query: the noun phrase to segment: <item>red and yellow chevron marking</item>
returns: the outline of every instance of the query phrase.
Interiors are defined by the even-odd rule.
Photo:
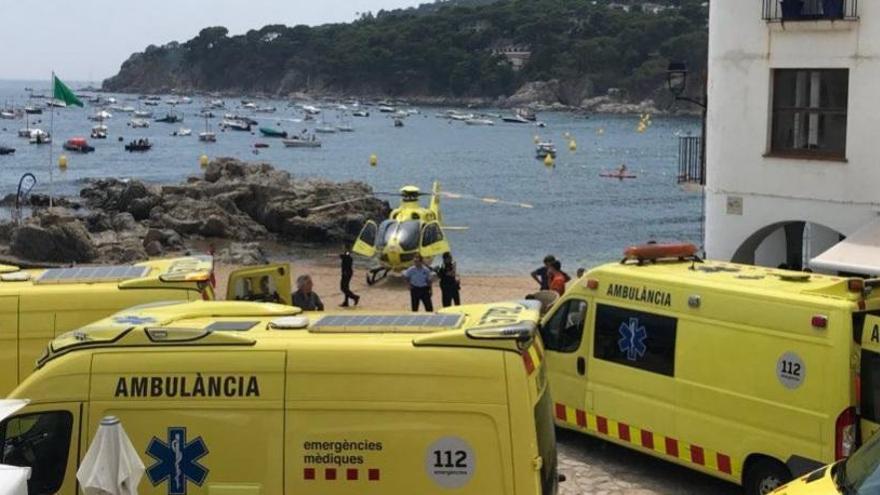
[[[323,468],[319,467],[305,467],[303,470],[303,479],[309,481],[357,481],[361,480],[372,481],[380,481],[380,470],[375,468],[363,469],[365,468],[343,468],[327,467]]]
[[[581,410],[558,403],[555,406],[555,415],[558,420],[579,429],[596,433],[613,438],[662,455],[668,456],[737,478],[739,478],[741,467],[735,464],[729,455],[709,450],[697,445],[687,443],[671,437],[667,437],[653,432],[597,415],[593,415]]]
[[[538,338],[536,339],[533,344],[526,349],[522,351],[521,355],[522,357],[527,374],[530,375],[538,368],[539,368],[543,359],[543,349]]]

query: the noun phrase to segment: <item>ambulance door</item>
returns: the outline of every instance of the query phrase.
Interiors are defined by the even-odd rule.
[[[245,301],[268,302],[292,305],[291,291],[290,268],[289,264],[270,264],[254,267],[249,267],[235,271],[230,274],[227,289],[227,300]]]
[[[545,349],[546,368],[554,401],[557,405],[557,419],[564,420],[558,412],[562,410],[559,405],[566,406],[569,412],[577,410],[584,411],[587,407],[587,358],[589,354],[589,340],[584,335],[588,319],[589,305],[586,299],[570,298],[555,304],[555,309],[544,318],[541,333]],[[568,422],[575,423],[578,418],[574,417]]]
[[[4,397],[16,387],[20,380],[19,373],[20,362],[19,343],[18,296],[2,296],[0,300],[0,397]],[[33,361],[29,367],[33,368]]]
[[[352,248],[352,252],[365,257],[370,258],[376,254],[376,244],[378,227],[374,221],[367,221],[358,236],[357,239]]]
[[[438,222],[429,222],[422,228],[420,254],[425,258],[431,258],[442,255],[444,253],[450,251],[450,246]]]
[[[31,494],[48,494],[77,495],[76,472],[79,460],[78,453],[85,452],[80,444],[80,424],[83,406],[79,403],[53,403],[42,405],[30,406],[24,411],[10,417],[0,423],[0,464],[12,465],[32,468],[27,490]]]
[[[94,437],[102,417],[113,416],[118,418],[146,467],[146,472],[138,493],[142,495],[192,495],[225,494],[270,495],[283,494],[283,409],[285,352],[247,349],[228,349],[194,346],[190,348],[166,347],[160,352],[109,352],[93,356],[90,402],[83,453]]]
[[[862,443],[874,435],[880,427],[880,316],[866,316],[862,333],[860,368],[859,372],[860,380],[860,410]]]

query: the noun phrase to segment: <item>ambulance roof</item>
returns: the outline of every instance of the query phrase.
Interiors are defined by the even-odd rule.
[[[211,256],[192,256],[170,259],[152,260],[134,264],[122,265],[100,265],[92,266],[84,265],[59,268],[37,269],[22,269],[9,265],[0,265],[0,293],[40,289],[51,287],[65,287],[77,284],[107,284],[124,288],[155,287],[157,282],[169,283],[207,281],[213,268],[213,262]]]
[[[859,293],[850,291],[848,287],[848,278],[811,273],[716,261],[661,261],[654,263],[648,262],[641,264],[634,262],[607,264],[591,270],[585,277],[607,280],[607,277],[626,279],[638,279],[655,282],[659,285],[671,285],[701,287],[723,291],[743,292],[756,295],[785,298],[810,297],[835,298],[844,301],[856,301],[861,297]]]
[[[40,366],[63,354],[82,349],[129,347],[156,347],[200,345],[258,346],[269,348],[284,348],[306,343],[322,346],[334,346],[341,342],[368,345],[396,343],[497,348],[516,350],[518,342],[532,339],[540,316],[540,305],[534,301],[496,303],[448,308],[436,313],[405,313],[352,311],[340,313],[304,312],[296,307],[265,303],[226,301],[194,301],[190,302],[161,302],[132,307],[82,328],[63,334],[52,341],[39,362]]]

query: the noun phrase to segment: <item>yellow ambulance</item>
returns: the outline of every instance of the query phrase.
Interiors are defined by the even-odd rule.
[[[866,438],[876,430],[880,419],[880,355],[860,343],[874,339],[880,345],[880,298],[871,295],[871,281],[698,260],[692,246],[651,245],[631,248],[623,262],[596,267],[577,280],[544,317],[542,328],[548,374],[555,403],[555,415],[558,426],[589,434],[744,486],[746,494],[766,494],[794,477],[850,454],[857,445],[859,431]]]
[[[151,261],[130,265],[106,266],[84,266],[31,270],[5,265],[0,266],[0,397],[4,396],[33,371],[36,361],[52,338],[70,330],[108,316],[124,308],[155,301],[213,299],[213,259],[207,255]],[[290,304],[290,278],[288,265],[266,265],[235,271],[230,276],[227,299],[272,300]]]
[[[30,398],[29,405],[0,424],[0,464],[31,466],[30,493],[77,495],[75,473],[103,417],[118,417],[147,469],[139,494],[304,495],[470,494],[553,495],[557,492],[556,457],[552,401],[549,394],[538,333],[539,309],[526,302],[461,307],[432,314],[348,312],[339,314],[303,313],[299,308],[265,303],[195,301],[133,308],[54,339],[35,372],[11,394],[10,399]]]

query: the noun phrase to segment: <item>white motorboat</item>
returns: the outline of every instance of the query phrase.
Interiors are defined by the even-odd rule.
[[[12,110],[2,110],[4,111],[0,111],[0,119],[11,120],[13,120],[17,118],[16,112]]]
[[[250,122],[237,119],[225,119],[220,123],[220,127],[226,129],[230,129],[238,131],[251,131],[251,126]]]
[[[272,106],[266,106],[262,107],[260,107],[253,109],[258,113],[273,113],[277,111],[276,107]]]
[[[47,101],[47,105],[51,107],[60,108],[66,108],[67,104],[65,102],[58,100],[54,99],[50,99],[52,100]]]
[[[40,129],[32,129],[30,139],[30,144],[51,144],[52,140],[50,135],[44,131]]]
[[[378,107],[379,112],[384,113],[393,113],[397,110],[396,109],[390,106],[383,105]]]
[[[209,108],[216,109],[221,109],[225,107],[225,103],[220,99],[215,99],[210,101],[208,105]]]
[[[216,134],[212,132],[206,132],[208,131],[199,133],[199,141],[204,142],[216,142]]]
[[[100,125],[93,126],[90,133],[90,137],[93,139],[107,139],[109,130],[107,126],[102,124],[98,124]]]
[[[188,128],[181,128],[171,134],[173,135],[172,136],[182,137],[191,136],[192,132],[192,130]]]
[[[126,106],[122,107],[118,110],[124,113],[131,113],[135,112],[135,108],[131,106]]]
[[[103,122],[105,120],[112,118],[112,114],[106,110],[102,110],[93,115],[88,117],[91,121]]]
[[[369,117],[370,115],[369,111],[365,110],[357,110],[352,113],[353,118],[354,117]]]
[[[536,146],[536,158],[542,159],[547,157],[549,155],[555,159],[557,152],[555,145],[551,142],[539,142]]]
[[[339,124],[341,125],[337,125],[336,129],[340,132],[354,132],[354,129],[352,125],[348,124]]]
[[[133,116],[137,118],[151,118],[153,117],[153,113],[152,111],[142,110],[137,110],[133,112]]]
[[[322,146],[322,142],[313,135],[311,137],[305,136],[295,136],[281,140],[285,147],[298,148],[319,148]]]
[[[137,119],[132,119],[129,123],[130,127],[135,128],[148,128],[150,124],[148,120],[136,118]]]
[[[185,96],[184,96],[179,99],[179,103],[182,104],[189,104],[192,102],[192,98]]]
[[[330,134],[338,132],[336,127],[326,126],[315,127],[315,133]]]
[[[484,118],[474,118],[463,121],[468,125],[479,126],[494,126],[494,121],[490,119]]]
[[[144,100],[144,105],[149,106],[159,106],[160,102],[159,101],[151,100],[146,100],[145,102]]]
[[[27,127],[23,128],[18,131],[18,137],[25,138],[30,138],[33,130],[35,130],[31,128]]]
[[[308,115],[317,115],[321,114],[321,109],[311,105],[303,105],[303,111]]]

